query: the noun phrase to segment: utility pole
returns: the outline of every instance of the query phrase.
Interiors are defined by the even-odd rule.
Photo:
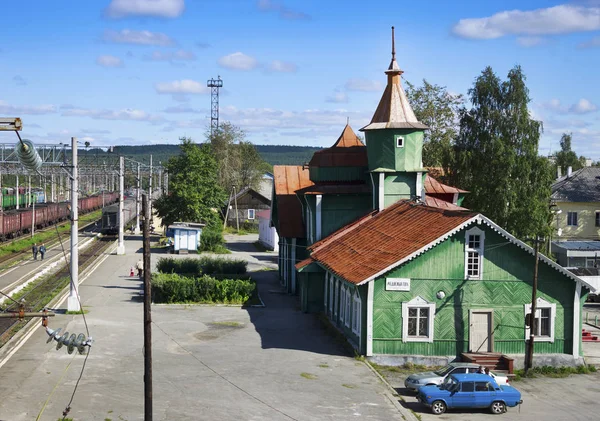
[[[78,165],[77,142],[76,137],[71,137],[72,149],[72,161],[71,184],[71,259],[70,264],[71,276],[70,293],[68,299],[68,311],[80,311],[80,306],[78,288]]]
[[[137,175],[136,182],[137,180],[136,207],[136,218],[134,234],[139,236],[140,232],[140,202],[141,176],[140,163],[138,163],[137,166]]]
[[[124,196],[124,157],[120,155],[119,160],[119,192],[118,223],[118,238],[117,255],[125,255],[124,236],[124,202],[123,204]]]
[[[239,233],[239,216],[237,202],[237,197],[236,193],[235,186],[233,186],[233,191],[235,207],[236,217],[236,224],[237,230]]]
[[[152,421],[153,417],[152,405],[153,401],[152,378],[152,351],[151,328],[152,319],[151,318],[151,264],[150,241],[150,235],[149,231],[151,215],[149,197],[146,193],[143,197],[143,211],[144,215],[143,224],[143,265],[144,287],[144,318],[143,322],[144,326],[144,393],[145,397],[144,406],[145,411],[144,416],[144,421]]]
[[[149,186],[148,197],[149,195],[148,201],[150,209],[150,214],[152,214],[152,210],[151,212],[152,206],[152,189],[153,185],[152,180],[153,176],[152,171],[153,168],[152,167],[153,162],[152,161],[152,155],[150,155],[150,165],[149,174],[150,172],[149,181]]]
[[[538,273],[539,251],[539,243],[540,241],[537,235],[534,241],[535,259],[533,280],[531,312],[529,318],[529,323],[530,333],[528,345],[528,351],[526,355],[525,368],[526,374],[533,366],[533,362],[534,342],[536,326],[535,320],[538,282]]]

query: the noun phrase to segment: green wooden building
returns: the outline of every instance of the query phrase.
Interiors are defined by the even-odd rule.
[[[454,358],[466,352],[481,353],[494,352],[522,358],[530,331],[524,320],[530,312],[534,261],[533,250],[484,216],[460,207],[465,191],[441,184],[428,176],[422,165],[423,133],[428,128],[417,120],[401,85],[401,73],[392,47],[392,59],[387,71],[387,85],[370,123],[363,128],[366,144],[362,143],[348,125],[333,146],[315,153],[308,166],[275,166],[272,220],[280,235],[280,278],[290,293],[298,293],[302,309],[307,312],[324,312],[361,354],[371,357]],[[541,255],[537,307],[533,327],[535,336],[534,357],[549,364],[559,358],[562,363],[579,362],[581,358],[581,309],[590,287],[585,281]]]

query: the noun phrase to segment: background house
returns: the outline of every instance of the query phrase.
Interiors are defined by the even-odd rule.
[[[227,214],[227,226],[236,227],[238,222],[241,229],[242,228],[258,230],[259,221],[256,213],[262,210],[270,209],[271,205],[271,198],[273,186],[273,175],[266,172],[257,188],[246,187],[237,192],[235,196],[230,198],[229,203],[229,210]]]
[[[553,184],[551,200],[554,205],[553,209],[554,215],[554,231],[551,250],[556,256],[560,265],[567,267],[594,267],[597,258],[600,254],[600,167],[585,167],[577,171],[571,173],[570,168],[565,176],[561,177]]]
[[[275,228],[276,227],[271,226],[270,221],[271,220],[270,215],[271,211],[269,209],[267,210],[258,211],[256,215],[259,221],[259,242],[265,247],[269,250],[277,252],[279,251],[279,237]]]

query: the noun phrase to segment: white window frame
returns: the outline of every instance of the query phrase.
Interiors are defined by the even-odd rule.
[[[465,241],[464,264],[464,279],[468,279],[481,280],[483,275],[484,265],[485,234],[485,232],[479,228],[475,227],[470,229],[465,232]],[[478,253],[479,257],[479,270],[477,276],[469,276],[468,272],[469,270],[469,253]],[[473,248],[469,246],[469,242],[470,236],[475,236],[473,235],[478,235],[480,239],[478,248]]]
[[[567,212],[567,226],[572,226],[577,227],[578,225],[578,212],[574,211],[571,211]],[[573,222],[573,218],[574,216],[574,220]]]
[[[588,268],[595,268],[596,258],[591,258],[587,257],[586,259],[586,263],[585,267]]]
[[[332,274],[330,274],[329,281],[329,310],[330,314],[333,314],[333,278],[334,278]]]
[[[248,220],[254,220],[256,215],[255,216],[256,212],[255,209],[248,209]]]
[[[350,290],[348,289],[346,292],[346,300],[345,304],[346,308],[346,315],[345,326],[350,329],[351,319],[351,307],[352,295]]]
[[[403,148],[405,144],[405,140],[404,136],[395,135],[395,142],[396,148]]]
[[[436,304],[425,300],[421,297],[417,296],[410,301],[402,303],[402,338],[403,342],[427,342],[432,343],[434,339],[434,324]],[[409,310],[414,308],[418,309],[423,308],[429,308],[428,325],[428,336],[409,336],[408,331]]]
[[[324,308],[327,312],[328,306],[328,296],[327,292],[328,290],[328,286],[329,272],[325,272],[324,292]]]
[[[353,298],[353,303],[352,326],[352,331],[360,340],[361,330],[361,325],[362,303],[359,293],[358,294],[358,289],[356,289]]]
[[[339,310],[340,316],[340,320],[341,322],[345,322],[346,314],[345,316],[346,302],[345,304],[346,296],[346,288],[343,286],[341,286],[340,291],[340,312]]]
[[[555,338],[555,330],[556,308],[556,303],[551,303],[546,300],[542,298],[537,298],[536,303],[536,313],[535,318],[540,318],[541,314],[541,309],[550,309],[550,336],[542,336],[534,335],[534,342],[549,342],[553,343]],[[524,305],[524,320],[531,311],[531,303]],[[530,336],[530,326],[525,326],[525,340],[528,340]],[[541,323],[542,322],[538,323],[539,329],[541,329]],[[534,323],[532,319],[531,324],[532,326]]]
[[[336,322],[337,320],[339,306],[339,302],[338,283],[338,278],[334,276],[333,302],[333,317]]]

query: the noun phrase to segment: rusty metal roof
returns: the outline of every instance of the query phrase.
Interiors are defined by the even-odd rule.
[[[296,191],[314,185],[309,176],[309,171],[301,166],[274,166],[273,170],[275,186],[275,193],[277,202],[278,230],[279,237],[294,238],[305,238],[305,232],[302,215],[302,209],[300,201],[296,195]]]
[[[356,135],[350,126],[346,125],[343,131],[335,143],[331,147],[315,152],[309,164],[312,167],[334,167],[341,166],[345,167],[358,166],[368,167],[368,162],[366,146]]]
[[[400,201],[380,212],[374,211],[339,230],[308,248],[311,252],[310,258],[334,273],[350,282],[358,284],[383,271],[387,268],[421,250],[429,244],[477,216],[474,212],[445,210],[408,201]],[[300,268],[309,262],[304,261],[296,266]]]
[[[426,204],[429,206],[438,208],[442,209],[453,210],[468,210],[467,208],[461,207],[452,203],[445,201],[441,199],[429,196],[426,195]]]
[[[459,193],[469,193],[468,191],[456,188],[456,187],[446,185],[440,182],[428,174],[426,175],[424,186],[425,184],[425,189],[426,193],[450,194]]]

